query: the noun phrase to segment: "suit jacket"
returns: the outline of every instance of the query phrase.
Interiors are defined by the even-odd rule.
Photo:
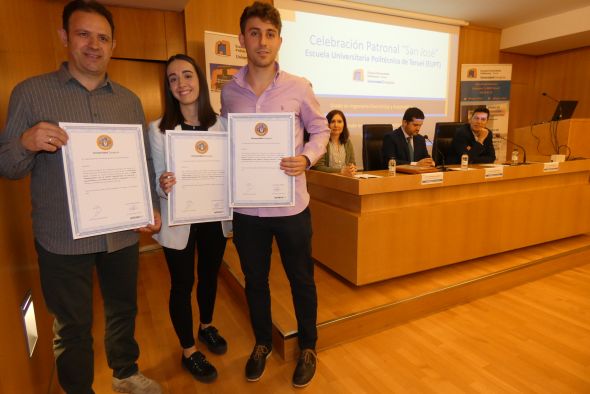
[[[493,135],[490,131],[482,144],[476,141],[470,126],[469,124],[465,124],[457,129],[457,131],[452,141],[449,153],[449,157],[447,160],[449,164],[459,164],[461,159],[462,154],[466,153],[469,157],[469,163],[493,163],[496,159],[495,150],[493,144]]]
[[[151,236],[161,245],[168,248],[181,250],[187,247],[191,224],[183,225],[169,226],[168,221],[168,206],[167,201],[168,197],[159,186],[159,178],[163,172],[166,172],[165,145],[165,135],[158,129],[161,119],[149,123],[149,136],[151,151],[153,159],[155,176],[155,186],[157,193],[160,198],[160,207],[162,224],[160,232]],[[210,131],[224,131],[223,127],[218,118],[216,123],[208,129]],[[181,126],[177,125],[174,130],[181,130]]]
[[[312,169],[325,172],[331,172],[335,173],[340,172],[341,168],[329,167],[331,151],[330,144],[327,144],[327,151],[318,161],[312,168]],[[344,145],[345,151],[345,163],[352,164],[356,165],[353,146],[349,138]]]
[[[387,164],[390,157],[394,157],[397,164],[409,164],[413,161],[415,162],[430,157],[427,150],[425,140],[423,136],[418,134],[412,137],[414,153],[414,159],[410,161],[410,154],[406,137],[400,126],[392,132],[386,134],[383,140],[382,151],[383,164]]]

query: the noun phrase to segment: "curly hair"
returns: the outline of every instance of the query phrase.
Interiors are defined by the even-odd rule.
[[[272,4],[255,1],[252,5],[245,7],[242,14],[240,18],[240,29],[242,34],[245,34],[245,28],[247,20],[254,17],[258,17],[263,21],[271,23],[278,31],[280,35],[282,27],[281,17],[279,11]]]

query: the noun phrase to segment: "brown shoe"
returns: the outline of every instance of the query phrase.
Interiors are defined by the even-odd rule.
[[[264,372],[265,368],[266,361],[271,354],[272,350],[270,346],[256,344],[246,364],[245,370],[245,374],[248,381],[253,382],[258,381],[262,376]]]
[[[294,387],[299,388],[306,387],[311,381],[315,374],[317,359],[316,352],[312,349],[303,349],[300,355],[293,375],[292,384]]]

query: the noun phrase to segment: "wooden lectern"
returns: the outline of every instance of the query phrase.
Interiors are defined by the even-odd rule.
[[[551,122],[530,126],[516,128],[512,139],[515,143],[523,146],[527,153],[527,161],[532,161],[545,162],[549,161],[552,154],[556,154],[553,141],[555,133],[558,146],[566,145],[570,148],[571,152],[565,147],[560,148],[559,154],[570,155],[570,159],[580,157],[590,158],[590,119],[569,119],[556,122]]]

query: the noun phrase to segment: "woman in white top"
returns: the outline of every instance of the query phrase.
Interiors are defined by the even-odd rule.
[[[199,306],[200,320],[198,338],[212,353],[221,354],[227,352],[227,343],[215,327],[211,325],[217,289],[217,277],[224,253],[226,242],[220,222],[201,223],[173,226],[168,226],[167,196],[177,182],[173,173],[166,171],[165,158],[165,130],[224,130],[210,103],[208,89],[205,75],[192,58],[181,53],[171,57],[167,63],[165,79],[165,110],[162,118],[150,123],[149,135],[160,200],[162,227],[160,233],[153,236],[163,247],[170,274],[171,282],[169,309],[171,319],[183,350],[182,365],[197,379],[203,382],[212,382],[217,378],[217,371],[197,349],[194,337],[191,297],[194,282],[195,246],[198,253],[197,271],[198,275],[197,290],[197,302]]]

